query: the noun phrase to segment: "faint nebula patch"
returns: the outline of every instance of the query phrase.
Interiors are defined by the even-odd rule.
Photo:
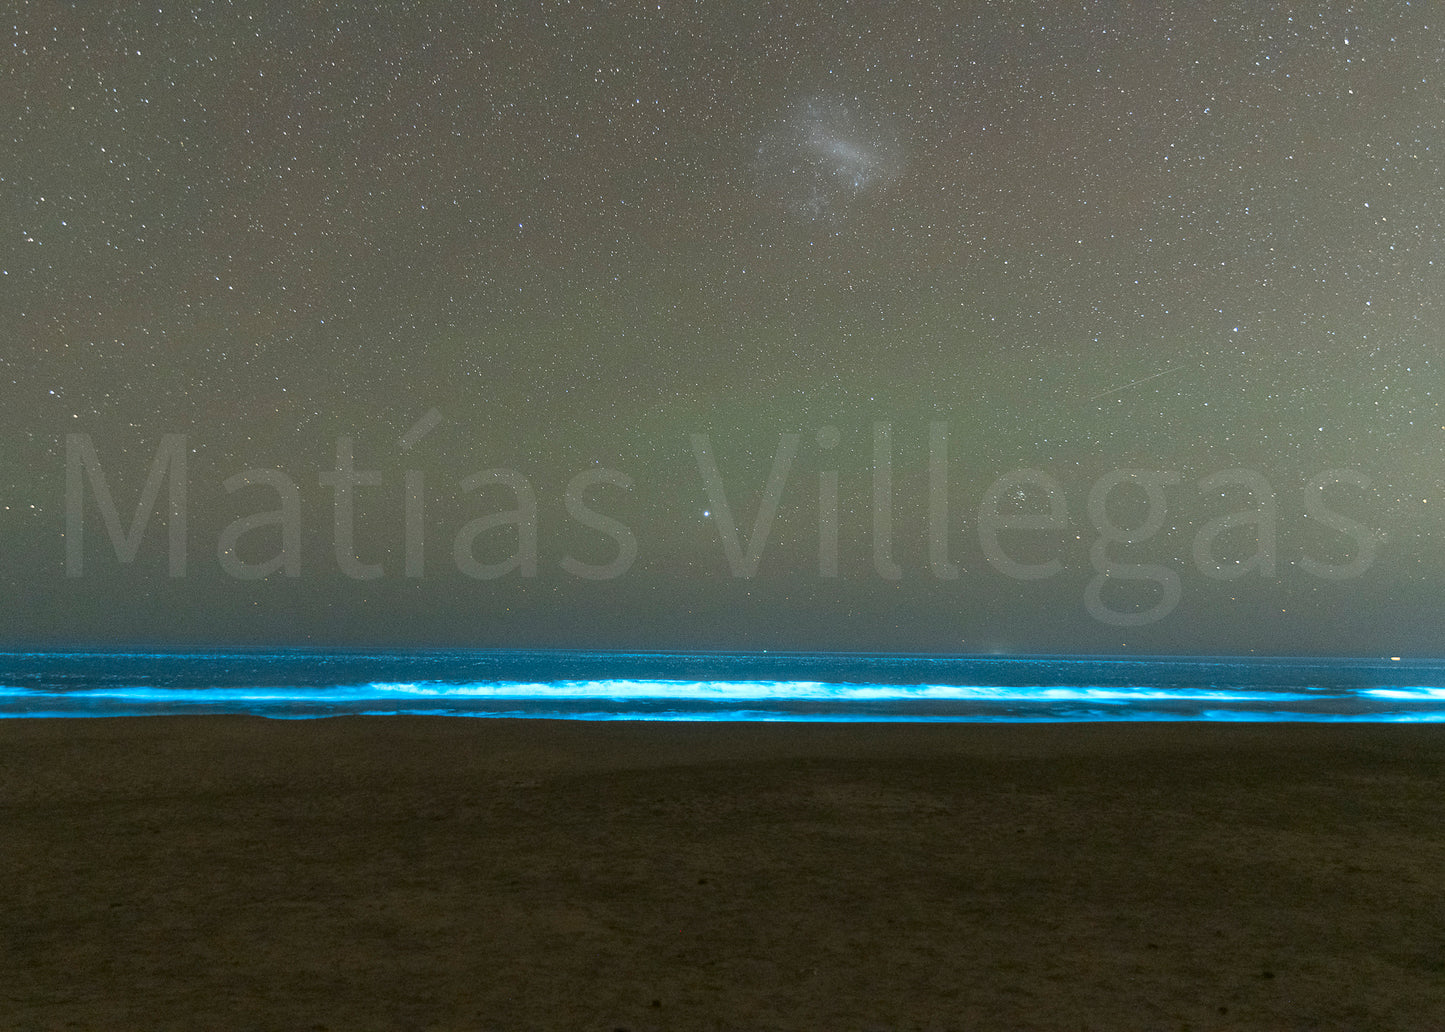
[[[836,100],[815,99],[799,104],[763,136],[757,148],[753,166],[758,192],[797,218],[838,221],[898,176],[903,164],[901,148],[879,119],[867,117],[855,106]]]

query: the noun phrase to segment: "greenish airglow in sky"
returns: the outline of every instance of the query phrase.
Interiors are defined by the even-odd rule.
[[[674,3],[629,7],[335,3],[285,13],[270,5],[26,5],[10,24],[0,118],[0,579],[4,641],[414,643],[1052,651],[1432,653],[1445,649],[1441,344],[1445,279],[1440,96],[1445,25],[1430,4],[1045,4],[887,5]],[[166,435],[184,435],[185,576],[169,577],[172,465],[131,564],[120,563],[95,487],[111,491],[122,543]],[[84,525],[83,570],[68,569],[67,479]],[[709,491],[694,437],[705,434],[726,504]],[[339,492],[338,439],[348,437],[359,481]],[[755,520],[776,471],[775,515]],[[285,557],[263,580],[235,574]],[[255,470],[277,471],[267,483],[230,481]]]

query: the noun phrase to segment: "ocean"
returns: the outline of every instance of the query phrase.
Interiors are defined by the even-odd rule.
[[[1445,661],[1379,658],[1309,658],[958,656],[797,653],[661,653],[576,651],[232,649],[219,651],[89,651],[0,653],[0,717],[94,717],[170,714],[249,714],[288,719],[371,714],[606,720],[937,721],[1445,721]]]

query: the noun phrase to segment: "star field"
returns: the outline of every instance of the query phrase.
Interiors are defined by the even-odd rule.
[[[288,13],[260,3],[24,6],[7,21],[0,112],[0,430],[0,571],[11,598],[8,638],[414,641],[943,649],[1439,652],[1444,510],[1442,62],[1445,24],[1430,3],[1327,3],[846,5],[841,4],[484,5],[323,3]],[[164,434],[187,437],[191,560],[185,578],[168,577],[160,509],[133,565],[120,564],[92,507],[85,577],[65,577],[67,439],[89,434],[127,522]],[[1151,540],[1109,544],[1115,564],[1167,565],[1183,579],[1177,611],[1127,631],[1096,618],[1081,600],[1098,562],[1089,490],[1118,469],[1168,472],[1168,511]],[[300,576],[238,581],[217,567],[217,537],[235,518],[275,508],[275,494],[222,485],[249,469],[280,470],[297,484],[304,526]],[[513,470],[537,496],[537,574],[468,578],[453,563],[454,538],[467,520],[520,505],[509,481],[464,484],[486,469]],[[1005,531],[1010,556],[1061,562],[1058,577],[1035,584],[1001,574],[978,533],[983,501],[1002,476],[1026,468],[1058,484],[1068,527]],[[1194,540],[1210,519],[1260,504],[1259,491],[1198,485],[1227,470],[1253,470],[1273,492],[1276,559],[1229,580],[1201,574]],[[691,440],[706,435],[745,536],[787,434],[799,436],[755,575],[735,575]],[[343,435],[379,483],[357,485],[357,553],[384,575],[361,584],[334,557],[335,495],[325,483]],[[562,556],[605,565],[619,544],[567,514],[567,484],[588,469],[624,475],[586,487],[587,503],[628,527],[638,547],[628,572],[602,584],[566,575]],[[1308,510],[1311,491],[1373,542],[1369,569],[1340,581],[1299,572],[1301,561],[1346,565],[1364,539]],[[1216,539],[1243,569],[1263,545],[1248,523]],[[1109,598],[1147,611],[1150,586],[1116,569]],[[879,466],[892,486],[890,555],[879,557]],[[947,562],[935,562],[928,512],[948,499]],[[948,483],[936,488],[929,434],[947,424]],[[1105,506],[1121,520],[1145,518],[1137,482]],[[499,562],[517,538],[504,523],[476,539]],[[1047,492],[1022,490],[1009,518],[1048,511]],[[424,556],[402,545],[409,511],[428,535]],[[836,576],[824,560],[828,504],[836,506]],[[276,552],[275,528],[248,534],[253,559]]]

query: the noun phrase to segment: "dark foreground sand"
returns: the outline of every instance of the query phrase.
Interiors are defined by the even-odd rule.
[[[0,723],[0,1029],[25,1029],[1111,1029],[1445,1029],[1445,727],[1196,725],[950,726],[614,724],[398,718],[273,722],[243,717]]]

